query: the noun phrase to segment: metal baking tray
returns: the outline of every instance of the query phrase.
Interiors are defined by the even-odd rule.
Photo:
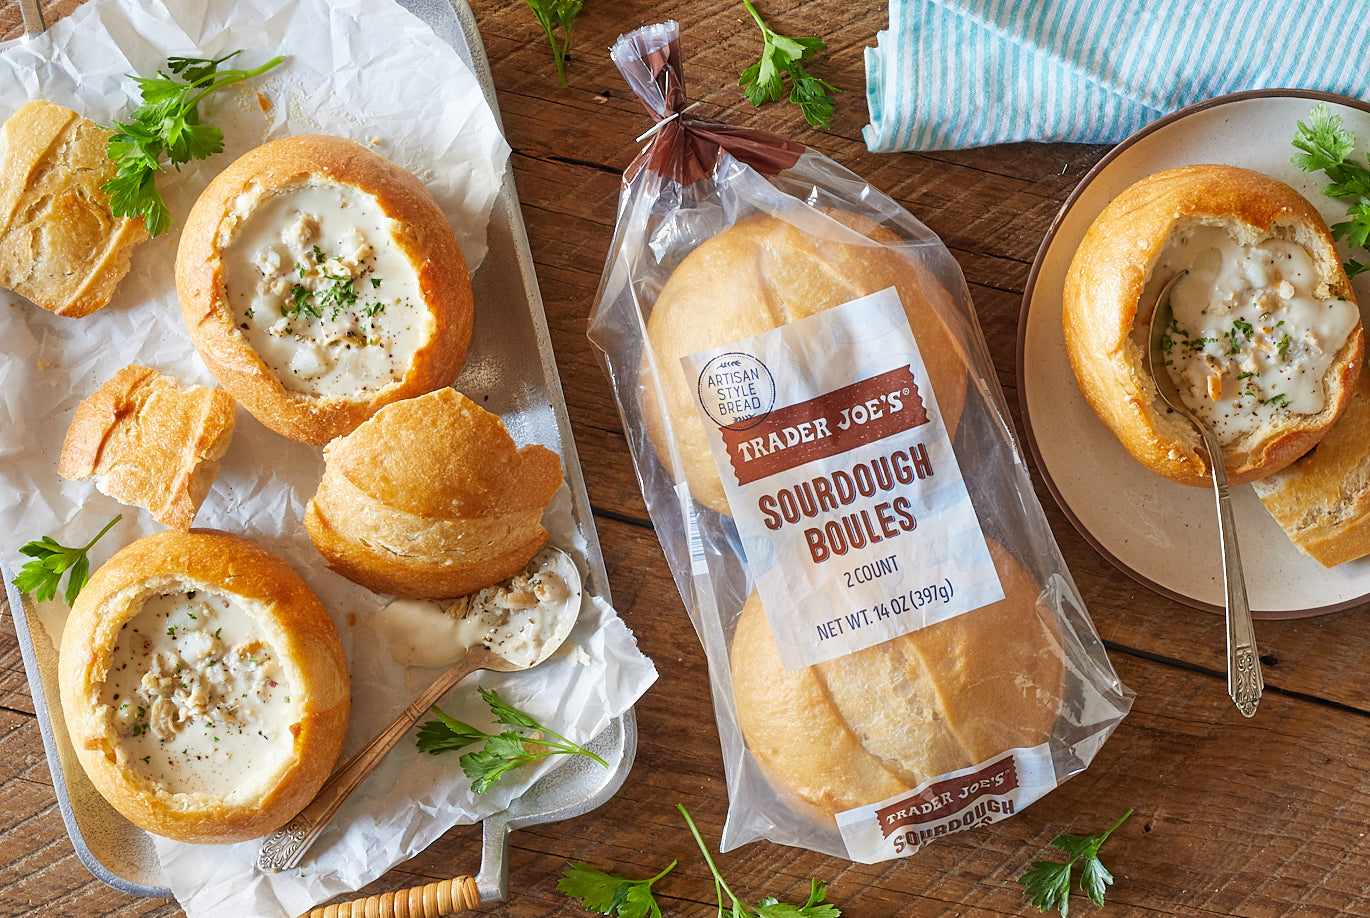
[[[488,255],[471,279],[477,307],[476,329],[457,388],[485,395],[484,406],[496,414],[511,415],[529,407],[551,410],[553,424],[536,439],[561,454],[576,526],[586,540],[587,590],[609,602],[607,577],[567,413],[511,171],[507,168],[488,228]],[[116,812],[97,792],[74,756],[58,701],[57,654],[29,604],[12,586],[14,572],[0,559],[0,568],[61,813],[78,857],[96,878],[117,889],[138,896],[171,897],[150,837]],[[507,890],[507,834],[520,827],[566,819],[588,812],[613,796],[626,778],[635,756],[637,735],[634,712],[630,710],[616,719],[589,745],[611,768],[581,768],[574,761],[546,775],[502,812],[484,819],[482,861],[476,881],[483,902],[502,900]],[[475,73],[498,122],[500,118],[492,77],[474,16],[464,0],[400,0],[456,51]],[[497,323],[490,321],[490,304],[500,304]]]

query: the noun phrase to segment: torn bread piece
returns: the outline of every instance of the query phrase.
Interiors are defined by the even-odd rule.
[[[228,449],[236,421],[236,404],[226,392],[213,387],[185,385],[171,377],[142,366],[130,364],[78,405],[65,439],[59,463],[59,474],[71,480],[92,480],[101,492],[122,502],[147,509],[156,520],[173,528],[187,531],[219,471],[219,460]]]
[[[130,269],[132,249],[147,237],[142,218],[115,217],[102,185],[116,176],[117,168],[105,153],[111,133],[71,110],[51,102],[37,100],[22,107],[0,126],[0,284],[59,316],[84,317],[108,304],[116,286]]]
[[[1315,448],[1286,469],[1252,483],[1257,495],[1297,548],[1328,568],[1370,555],[1370,375],[1362,374],[1346,408]]]

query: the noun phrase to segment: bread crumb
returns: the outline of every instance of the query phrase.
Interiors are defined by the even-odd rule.
[[[258,104],[262,112],[269,112],[273,108],[273,104],[269,98],[261,92],[257,92],[256,96]]]

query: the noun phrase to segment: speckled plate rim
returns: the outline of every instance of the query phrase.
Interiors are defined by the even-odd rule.
[[[1139,491],[1116,491],[1115,515],[1137,509],[1123,505],[1124,495],[1141,493],[1178,508],[1177,527],[1199,535],[1211,545],[1211,551],[1169,557],[1178,570],[1193,570],[1194,578],[1187,583],[1163,582],[1146,556],[1146,546],[1119,542],[1097,518],[1097,508],[1082,506],[1083,494],[1065,476],[1069,473],[1038,438],[1054,433],[1033,410],[1034,392],[1043,388],[1041,365],[1033,361],[1044,348],[1033,340],[1035,321],[1052,311],[1059,329],[1060,291],[1047,269],[1057,246],[1068,246],[1071,253],[1078,238],[1066,239],[1068,225],[1082,218],[1081,207],[1097,184],[1117,176],[1121,160],[1194,120],[1262,100],[1305,100],[1309,109],[1320,101],[1370,115],[1370,103],[1338,94],[1302,89],[1265,89],[1226,94],[1188,106],[1144,127],[1114,147],[1078,183],[1050,225],[1036,255],[1024,291],[1017,334],[1016,365],[1018,396],[1026,443],[1045,484],[1067,519],[1096,552],[1121,572],[1147,588],[1189,607],[1219,614],[1223,613],[1220,553],[1211,493],[1164,481],[1132,460],[1088,407],[1079,391],[1058,393],[1068,404],[1053,403],[1053,414],[1062,411],[1081,422],[1080,444],[1104,452],[1103,461],[1123,481],[1139,484]],[[1370,596],[1370,558],[1340,566],[1355,582],[1349,593],[1328,597],[1317,587],[1326,571],[1291,545],[1248,488],[1238,497],[1239,532],[1254,531],[1280,570],[1293,569],[1308,598],[1308,602],[1276,602],[1248,582],[1254,617],[1261,619],[1296,619],[1331,613],[1363,604]],[[1157,157],[1154,167],[1132,177],[1124,185],[1153,171],[1203,159],[1187,157],[1183,144]],[[1315,194],[1326,181],[1309,176],[1301,189],[1328,217],[1335,217],[1341,205]],[[1295,123],[1289,123],[1287,135],[1276,140],[1291,155]],[[1267,561],[1259,551],[1250,556],[1243,542],[1243,559],[1249,566]],[[1370,300],[1360,278],[1357,293],[1363,309]],[[1358,131],[1360,152],[1370,140],[1370,133]],[[1097,208],[1085,218],[1092,221]]]

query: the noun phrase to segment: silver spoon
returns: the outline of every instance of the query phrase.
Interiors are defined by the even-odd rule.
[[[1162,400],[1192,424],[1199,431],[1208,455],[1216,497],[1225,582],[1228,692],[1241,714],[1247,717],[1254,715],[1263,690],[1263,681],[1238,546],[1235,522],[1221,447],[1215,431],[1184,404],[1177,386],[1166,369],[1162,342],[1172,317],[1170,299],[1173,286],[1188,272],[1181,272],[1167,282],[1159,294],[1151,319],[1147,366]]]
[[[544,661],[561,646],[575,624],[581,603],[581,582],[577,568],[568,554],[548,546],[535,555],[529,567],[534,570],[546,558],[568,587],[565,599],[544,607],[549,619],[538,626],[540,640],[535,646],[522,639],[531,622],[526,614],[513,614],[491,630],[480,645],[471,648],[428,687],[363,749],[335,771],[310,803],[286,825],[263,841],[256,864],[259,869],[276,871],[294,868],[346,799],[412,726],[466,676],[475,671],[511,672],[525,670]]]

